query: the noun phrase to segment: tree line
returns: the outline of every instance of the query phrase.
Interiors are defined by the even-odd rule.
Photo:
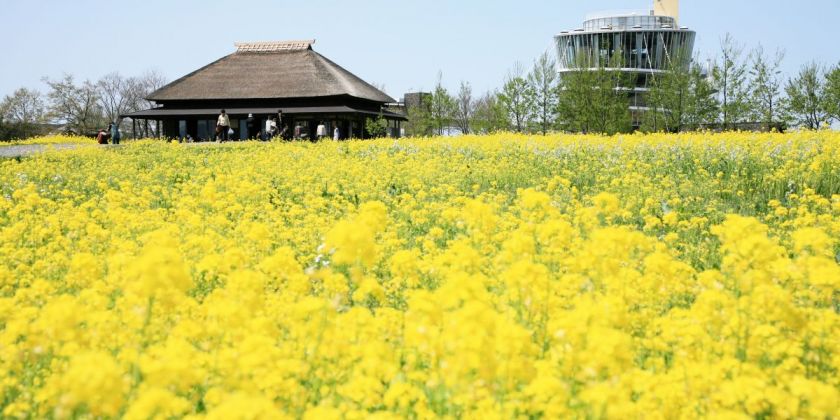
[[[92,135],[97,129],[106,127],[111,122],[123,123],[119,116],[152,107],[152,103],[145,99],[150,93],[165,85],[167,78],[155,71],[148,71],[141,75],[134,77],[125,77],[116,72],[109,73],[96,81],[77,81],[73,75],[65,74],[58,79],[42,78],[46,86],[46,93],[36,89],[20,88],[5,96],[0,104],[0,140],[24,138],[55,132],[71,133],[81,135]],[[147,132],[137,134],[143,136],[155,136],[157,128],[153,124]]]
[[[406,125],[407,134],[418,136],[444,134],[448,132],[477,133],[508,131],[531,133],[561,132],[614,134],[641,130],[647,132],[676,132],[698,130],[783,130],[793,127],[818,129],[840,120],[840,63],[829,68],[817,62],[806,63],[794,76],[786,77],[780,71],[786,54],[781,49],[770,53],[760,45],[748,51],[730,36],[721,38],[718,56],[704,66],[697,57],[685,57],[678,51],[672,52],[667,71],[646,75],[644,99],[635,112],[629,107],[638,74],[610,70],[624,67],[620,53],[600,61],[595,67],[582,58],[569,71],[559,72],[553,55],[547,52],[538,57],[528,70],[519,62],[509,71],[500,88],[476,97],[469,82],[462,81],[457,92],[451,93],[444,87],[440,72],[434,90],[422,96],[421,106],[407,106],[409,121]]]
[[[648,132],[675,132],[706,129],[719,130],[745,129],[782,130],[791,127],[818,129],[840,119],[840,63],[829,68],[815,61],[804,65],[797,74],[785,78],[780,69],[786,54],[781,50],[767,52],[761,45],[747,52],[730,34],[721,39],[717,58],[704,67],[698,57],[685,57],[678,51],[672,52],[668,71],[646,75],[644,102],[632,113],[628,105],[638,76],[632,73],[610,70],[625,66],[620,54],[600,60],[598,66],[579,59],[571,71],[559,72],[553,55],[547,52],[538,57],[529,68],[517,62],[509,71],[500,88],[476,96],[469,81],[462,81],[454,94],[443,87],[443,74],[439,74],[433,91],[421,96],[419,105],[407,107],[406,135],[420,136],[458,132],[467,134],[506,131],[533,133],[561,132],[614,134],[640,130]],[[97,81],[78,81],[68,73],[57,79],[44,78],[46,93],[23,87],[4,97],[0,105],[0,140],[29,137],[55,131],[89,134],[111,122],[118,122],[120,115],[152,107],[145,97],[165,84],[166,80],[160,73],[150,71],[138,77],[125,77],[116,72],[108,74]],[[385,125],[375,122],[368,128],[373,132],[385,132]],[[140,132],[139,136],[155,136],[157,128],[152,124],[149,132]]]

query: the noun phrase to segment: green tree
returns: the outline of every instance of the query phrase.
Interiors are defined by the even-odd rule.
[[[435,130],[438,135],[443,135],[447,127],[451,125],[456,109],[456,104],[453,98],[442,84],[442,73],[439,73],[437,83],[430,99],[430,121]]]
[[[557,109],[559,100],[558,73],[556,67],[556,62],[548,52],[544,52],[539,58],[535,60],[533,69],[528,75],[529,93],[533,94],[532,102],[534,103],[535,115],[535,121],[539,129],[543,135],[547,134],[548,130],[555,125],[557,114]]]
[[[375,118],[367,118],[365,121],[365,130],[370,138],[381,138],[387,136],[387,121],[381,114]]]
[[[720,61],[712,70],[714,85],[720,96],[721,109],[721,123],[723,129],[733,129],[737,123],[745,122],[749,111],[749,96],[747,74],[747,68],[742,58],[744,48],[734,40],[731,34],[727,34],[720,42],[720,50],[721,56]]]
[[[408,120],[405,124],[406,136],[431,136],[434,132],[434,127],[431,118],[431,93],[421,92],[413,95],[411,102],[407,99],[410,97],[406,94],[406,116]]]
[[[480,133],[489,133],[510,130],[510,124],[506,110],[499,98],[500,94],[495,91],[486,93],[476,101],[472,127],[473,132]]]
[[[534,97],[531,86],[527,81],[524,75],[524,71],[520,63],[516,63],[513,68],[509,73],[506,79],[499,96],[499,100],[506,112],[513,129],[517,132],[524,132],[527,128],[530,121],[535,110]]]
[[[562,74],[559,82],[558,119],[557,124],[560,129],[565,131],[586,133],[592,131],[591,122],[589,117],[593,91],[595,82],[594,73],[583,60],[579,59],[572,68]]]
[[[592,66],[589,57],[582,57],[575,63],[575,67],[561,76],[558,110],[558,126],[563,130],[572,132],[612,134],[632,131],[632,121],[629,106],[629,96],[633,83],[628,74],[619,70],[623,66],[622,57],[616,53],[611,59],[600,60],[598,65]]]
[[[785,89],[788,99],[788,111],[796,124],[801,127],[816,130],[820,128],[822,123],[827,122],[830,118],[825,106],[826,102],[825,81],[825,73],[821,65],[814,62],[804,65],[796,77],[789,79]]]
[[[6,106],[5,101],[2,103],[0,103],[0,141],[13,139],[14,137],[11,132],[11,128],[5,120],[6,110]]]
[[[705,126],[715,124],[720,114],[720,106],[715,89],[706,71],[699,65],[696,64],[691,66],[688,75],[689,79],[688,90],[688,98],[686,105],[684,119],[684,126],[690,130],[697,130]]]
[[[647,110],[644,114],[641,126],[644,131],[652,131],[679,132],[683,130],[689,107],[691,89],[690,58],[686,51],[674,51],[670,56],[665,72],[652,75],[647,98]]]
[[[840,122],[840,62],[826,74],[826,83],[824,97],[824,107],[829,116],[836,121]]]
[[[750,90],[751,94],[750,101],[750,113],[754,121],[759,122],[768,130],[779,126],[785,120],[782,103],[782,95],[783,81],[780,68],[785,55],[784,51],[779,50],[770,58],[760,44],[750,55],[750,69],[749,73],[751,77]]]

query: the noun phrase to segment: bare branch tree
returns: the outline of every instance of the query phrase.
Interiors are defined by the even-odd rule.
[[[92,131],[103,122],[103,115],[98,103],[99,99],[96,85],[87,80],[82,85],[76,85],[72,75],[66,74],[59,80],[43,79],[50,89],[48,94],[49,102],[49,116],[59,122],[66,124],[69,129],[78,134],[82,134]]]
[[[471,131],[471,123],[475,110],[475,102],[472,96],[472,88],[469,82],[461,81],[460,88],[457,96],[455,99],[456,104],[455,121],[458,127],[463,134],[469,134]]]
[[[0,119],[5,127],[3,131],[3,137],[13,138],[25,138],[33,136],[40,132],[38,125],[44,121],[45,113],[45,104],[42,95],[39,91],[25,88],[21,88],[16,90],[13,94],[5,97],[0,105]]]
[[[167,84],[167,79],[163,74],[156,70],[148,70],[139,77],[138,78],[139,82],[142,87],[144,93],[141,99],[146,100],[146,98],[154,92]],[[147,105],[151,106],[152,102],[147,100]]]
[[[3,101],[4,118],[8,121],[19,122],[27,124],[36,124],[42,122],[45,111],[45,104],[41,93],[35,90],[24,88],[19,88],[11,95],[6,97]]]
[[[140,110],[145,92],[142,81],[136,78],[124,78],[116,71],[105,76],[96,83],[99,90],[99,103],[105,115],[109,122],[117,122],[118,124],[122,122],[121,115]]]
[[[150,108],[154,106],[154,102],[146,99],[153,93],[167,84],[167,80],[165,76],[156,70],[149,70],[142,75],[137,79],[138,83],[136,87],[140,92],[135,96],[138,102],[135,106],[136,111],[146,108]],[[144,131],[142,136],[147,137],[152,136],[157,138],[160,134],[160,128],[156,122],[149,123],[150,132]]]
[[[386,85],[383,83],[374,82],[370,84],[378,90],[384,93],[386,90]]]

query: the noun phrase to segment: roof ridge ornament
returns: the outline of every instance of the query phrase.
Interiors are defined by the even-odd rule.
[[[237,42],[233,45],[237,48],[237,52],[266,52],[293,51],[306,50],[310,49],[315,42],[315,38],[310,40],[275,41],[251,42]]]

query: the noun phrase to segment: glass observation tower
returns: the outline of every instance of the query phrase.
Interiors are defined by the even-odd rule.
[[[598,13],[587,16],[582,28],[560,32],[555,38],[560,74],[601,67],[628,73],[635,82],[630,95],[630,109],[636,122],[641,111],[647,110],[645,94],[652,79],[658,74],[680,66],[687,69],[691,62],[696,33],[685,26],[679,26],[679,0],[654,0],[653,10],[631,11],[614,11]],[[617,61],[621,67],[614,66]]]

